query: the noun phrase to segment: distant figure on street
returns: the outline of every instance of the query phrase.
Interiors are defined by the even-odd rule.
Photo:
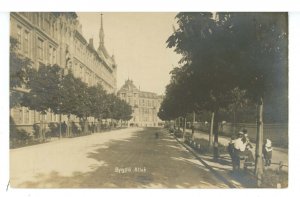
[[[245,150],[244,155],[247,156],[247,162],[253,164],[254,162],[254,157],[251,150],[253,147],[248,136],[248,132],[247,129],[243,129],[243,141],[245,144],[245,148],[246,146]]]
[[[67,126],[66,122],[64,121],[61,126],[61,128],[62,134],[66,134]]]
[[[193,124],[192,124],[191,128],[192,132],[192,139],[194,136],[194,132],[195,128]]]
[[[250,140],[248,136],[248,132],[247,129],[243,129],[243,132],[242,130],[244,137],[244,143],[245,141],[247,147],[247,145],[252,149],[253,148],[252,143],[251,145]]]
[[[232,164],[234,165],[234,161],[233,163],[234,157],[234,150],[235,136],[232,136],[231,139],[228,144],[227,150],[232,160]]]
[[[270,139],[266,139],[264,144],[263,147],[263,154],[265,161],[265,166],[269,166],[271,165],[272,153],[272,143]]]
[[[155,138],[158,139],[159,137],[159,133],[157,132],[155,132]]]

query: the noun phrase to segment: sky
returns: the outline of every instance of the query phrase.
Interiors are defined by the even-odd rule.
[[[172,70],[173,66],[177,66],[180,56],[173,51],[174,49],[167,48],[166,41],[173,32],[173,25],[176,25],[175,17],[177,13],[173,13],[169,12],[165,13],[151,13],[147,12],[141,13],[111,13],[103,12],[104,42],[106,48],[111,55],[114,54],[117,65],[117,85],[118,89],[123,85],[128,78],[133,80],[134,84],[143,91],[147,91],[154,92],[158,94],[163,94],[165,91],[165,86],[169,83],[170,77],[169,72]],[[80,12],[78,14],[80,23],[82,24],[82,33],[86,39],[93,38],[95,48],[98,48],[99,44],[100,13],[88,13]]]

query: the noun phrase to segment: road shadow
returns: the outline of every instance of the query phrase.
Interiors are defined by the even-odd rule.
[[[70,176],[63,176],[54,171],[46,175],[42,174],[37,175],[35,181],[28,181],[22,184],[21,187],[28,188],[227,188],[228,186],[211,174],[207,168],[198,161],[185,149],[180,146],[167,132],[162,129],[156,128],[148,128],[135,133],[130,138],[119,140],[112,140],[103,144],[99,144],[99,149],[92,151],[87,154],[87,158],[91,158],[105,163],[107,165],[97,166],[89,166],[94,168],[89,172],[75,172]],[[158,132],[159,138],[154,134]]]

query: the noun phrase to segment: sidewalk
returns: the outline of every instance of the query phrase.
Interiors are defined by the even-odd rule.
[[[222,180],[231,188],[256,188],[256,182],[254,178],[250,176],[248,176],[244,173],[243,172],[239,174],[234,174],[232,170],[231,160],[229,156],[230,155],[224,155],[220,156],[220,158],[218,162],[217,162],[213,160],[213,156],[209,155],[205,155],[197,153],[195,150],[188,145],[184,143],[182,138],[177,138],[174,136],[177,141],[189,151],[199,160],[206,166],[208,170],[221,180]]]
[[[278,162],[283,162],[283,165],[287,165],[281,168],[285,171],[288,171],[288,167],[285,167],[288,166],[288,149],[281,148],[277,147],[273,147],[272,164],[269,168],[273,170],[277,170],[279,166],[280,165],[275,165],[280,163]],[[196,130],[195,131],[194,136],[195,138],[209,140],[209,134],[207,133]],[[219,136],[219,144],[221,144],[225,146],[227,146],[231,138],[223,136]],[[255,155],[255,144],[251,143],[253,144],[252,154]],[[190,129],[186,129],[187,134],[188,133],[192,133]],[[228,154],[226,157],[230,158]]]

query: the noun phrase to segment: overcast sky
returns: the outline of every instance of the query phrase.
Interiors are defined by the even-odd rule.
[[[165,90],[165,86],[169,83],[170,78],[169,73],[172,69],[172,65],[176,66],[180,57],[172,49],[166,48],[166,41],[173,31],[172,26],[176,24],[176,20],[175,19],[176,13],[103,13],[103,22],[105,38],[104,39],[106,48],[110,54],[114,54],[118,66],[117,75],[117,79],[118,89],[124,84],[125,80],[129,78],[133,80],[135,85],[142,90],[154,92],[159,94],[163,94]],[[99,44],[100,13],[78,13],[80,23],[82,24],[82,33],[86,39],[93,38],[95,48],[98,48]]]

